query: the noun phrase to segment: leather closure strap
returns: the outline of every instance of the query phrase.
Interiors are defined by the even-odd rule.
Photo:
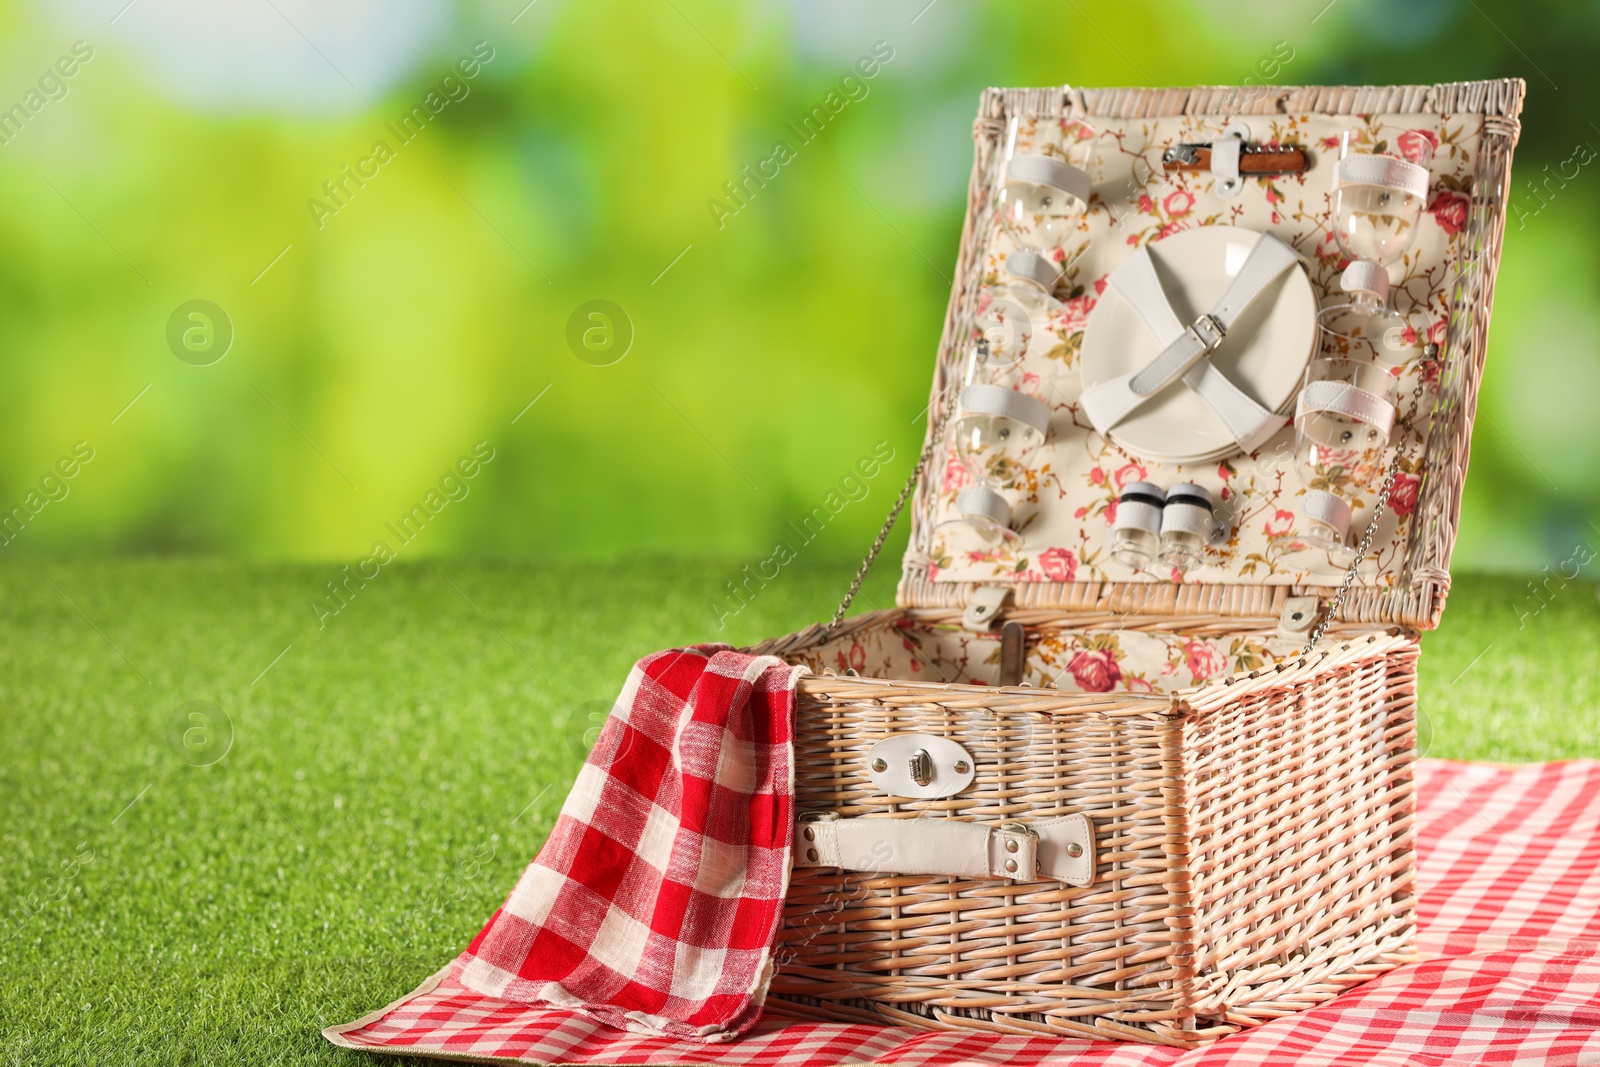
[[[1090,885],[1095,869],[1093,827],[1087,816],[1081,814],[1024,823],[1016,822],[993,826],[934,816],[910,818],[839,818],[829,813],[802,818],[797,828],[793,863],[795,867],[834,867],[857,872],[909,875],[942,875],[952,877],[1019,881],[1056,880],[1078,886]]]
[[[1283,425],[1282,418],[1262,407],[1216,370],[1207,357],[1220,345],[1228,329],[1272,281],[1299,261],[1295,251],[1273,235],[1262,233],[1216,306],[1186,328],[1177,318],[1160,283],[1147,247],[1141,247],[1109,276],[1110,282],[1141,318],[1163,350],[1143,369],[1098,384],[1082,393],[1081,403],[1094,428],[1103,436],[1146,400],[1180,379],[1206,402],[1244,451],[1252,452]]]

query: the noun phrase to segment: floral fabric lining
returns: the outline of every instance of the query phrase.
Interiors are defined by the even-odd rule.
[[[1452,280],[1470,250],[1464,237],[1481,115],[1246,116],[1255,141],[1304,145],[1313,164],[1305,174],[1246,179],[1243,191],[1232,199],[1219,196],[1210,172],[1162,174],[1159,159],[1168,145],[1220,137],[1224,118],[1191,116],[1119,120],[1088,117],[1091,135],[1074,119],[1023,121],[1017,131],[1017,153],[1061,154],[1053,145],[1092,137],[1090,150],[1071,149],[1074,162],[1090,171],[1096,189],[1090,211],[1054,257],[1067,266],[1058,292],[1066,299],[1033,323],[1034,339],[1023,362],[1024,384],[1049,400],[1053,412],[1049,439],[1023,464],[1009,465],[1005,473],[1020,541],[993,546],[953,519],[955,496],[972,478],[951,449],[942,453],[938,490],[923,546],[933,580],[956,582],[1164,581],[1173,576],[1134,572],[1109,559],[1110,532],[1121,487],[1145,479],[1166,487],[1187,480],[1206,486],[1236,517],[1228,543],[1208,551],[1206,565],[1183,577],[1190,582],[1281,585],[1337,581],[1338,570],[1268,556],[1268,539],[1296,529],[1298,499],[1306,490],[1294,468],[1292,425],[1254,452],[1202,465],[1180,466],[1146,461],[1099,437],[1079,409],[1079,358],[1086,323],[1115,268],[1138,246],[1199,226],[1230,225],[1274,233],[1306,257],[1314,290],[1328,304],[1338,293],[1338,274],[1348,262],[1332,233],[1332,177],[1341,133],[1355,131],[1363,148],[1419,158],[1432,148],[1430,196],[1415,243],[1392,269],[1391,305],[1408,318],[1407,341],[1444,343]],[[1392,589],[1400,579],[1419,489],[1426,420],[1448,351],[1412,361],[1402,372],[1402,394],[1391,449],[1398,449],[1399,467],[1388,510],[1358,583]],[[990,211],[983,284],[1004,285],[1003,261],[1016,247]],[[1380,479],[1375,471],[1355,469],[1353,532],[1364,528]],[[959,365],[947,380],[962,380]],[[951,357],[965,361],[964,346]]]
[[[1223,635],[1132,629],[1051,628],[1030,631],[1022,684],[1081,692],[1170,692],[1297,658],[1301,643],[1281,641],[1271,630],[1241,630]],[[864,677],[948,684],[996,685],[1001,661],[999,633],[972,633],[952,624],[936,624],[893,613],[879,624],[789,655],[791,662],[806,664],[814,673],[855,671]]]

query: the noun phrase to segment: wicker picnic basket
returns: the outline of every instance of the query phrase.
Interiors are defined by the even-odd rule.
[[[1415,957],[1414,788],[1418,631],[1436,627],[1446,596],[1524,84],[1500,81],[1378,88],[989,90],[982,96],[966,221],[933,387],[925,452],[888,522],[911,502],[911,534],[896,608],[843,618],[862,574],[834,620],[756,647],[813,668],[798,684],[796,859],[768,1010],[814,1018],[1120,1039],[1188,1047],[1315,1005]],[[1129,159],[1157,159],[1168,144],[1206,140],[1241,118],[1260,140],[1304,143],[1314,154],[1351,123],[1388,139],[1421,138],[1435,145],[1433,191],[1416,249],[1401,265],[1396,301],[1430,343],[1402,411],[1393,467],[1367,508],[1364,562],[1341,576],[1286,571],[1268,561],[1260,542],[1293,514],[1295,479],[1266,461],[1271,446],[1196,470],[1143,461],[1091,433],[1070,398],[1054,406],[1050,455],[1017,509],[1027,534],[1014,550],[975,550],[945,525],[959,480],[943,434],[981,286],[993,280],[1006,251],[991,208],[1007,140],[1076,120],[1095,128],[1093,212],[1117,207]],[[1225,200],[1208,174],[1144,178],[1090,240],[1096,250],[1064,284],[1054,361],[1070,372],[1104,275],[1129,248],[1214,221],[1269,230],[1304,254],[1313,283],[1330,294],[1341,263],[1326,238],[1327,198],[1315,166],[1299,181],[1270,181]],[[1100,552],[1115,486],[1132,477],[1200,481],[1234,504],[1234,536],[1182,583],[1119,570]]]

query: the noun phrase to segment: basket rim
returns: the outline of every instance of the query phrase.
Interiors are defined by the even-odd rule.
[[[874,698],[888,688],[914,694],[950,693],[972,700],[976,707],[1006,697],[998,703],[1058,704],[1062,710],[1085,711],[1084,705],[1110,705],[1093,709],[1112,717],[1151,713],[1177,721],[1225,702],[1265,689],[1290,686],[1384,655],[1397,648],[1419,648],[1420,634],[1414,627],[1388,626],[1346,634],[1344,640],[1279,664],[1233,674],[1163,693],[1094,693],[1029,686],[993,686],[841,674],[830,668],[819,673],[808,670],[796,680],[797,687],[844,698]],[[959,627],[961,612],[897,607],[854,615],[832,630],[822,623],[744,649],[752,655],[775,655],[788,660],[793,653],[815,647],[852,632],[903,618],[950,621]],[[1053,618],[1059,627],[1081,627],[1083,617],[1043,612],[1008,613],[1007,617],[1032,628],[1046,628]]]

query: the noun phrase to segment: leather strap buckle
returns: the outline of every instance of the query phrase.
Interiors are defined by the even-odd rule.
[[[1226,336],[1226,327],[1214,313],[1206,313],[1199,316],[1186,330],[1203,346],[1202,356],[1212,354],[1221,344]]]

